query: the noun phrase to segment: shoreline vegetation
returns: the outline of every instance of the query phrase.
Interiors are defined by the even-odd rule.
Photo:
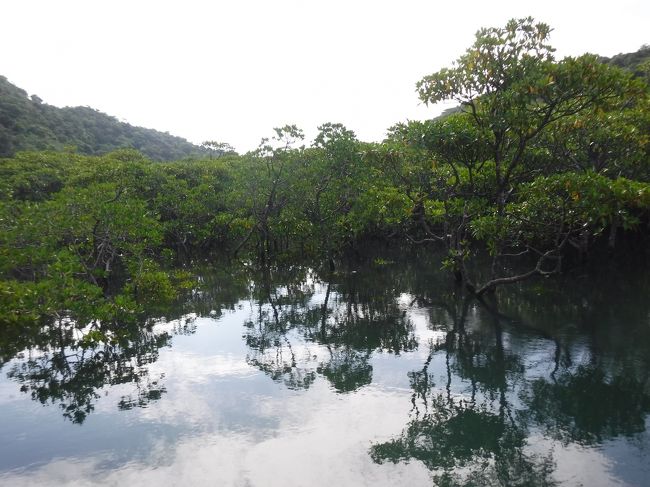
[[[449,271],[450,279],[479,299],[503,286],[538,276],[552,276],[603,253],[614,253],[622,241],[643,258],[650,228],[650,48],[645,46],[635,55],[619,55],[609,60],[590,55],[555,60],[549,40],[551,27],[528,18],[509,21],[505,27],[480,29],[472,46],[451,66],[423,78],[417,84],[418,97],[427,105],[452,99],[460,108],[436,119],[396,124],[382,143],[364,143],[342,124],[325,123],[310,146],[305,146],[303,132],[293,124],[279,128],[254,151],[239,156],[226,142],[205,142],[196,158],[161,163],[162,155],[121,148],[102,155],[84,155],[74,150],[21,152],[0,161],[0,325],[11,337],[26,328],[65,322],[94,327],[84,338],[88,344],[105,340],[117,327],[134,325],[147,310],[172,302],[198,286],[184,262],[214,254],[224,259],[257,259],[265,266],[279,259],[308,258],[334,270],[343,254],[360,251],[367,242],[388,240],[399,245],[428,246],[444,254],[441,265]]]

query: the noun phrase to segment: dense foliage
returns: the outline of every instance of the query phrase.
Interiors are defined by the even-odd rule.
[[[68,148],[74,148],[84,154],[102,154],[121,148],[132,148],[138,150],[153,160],[174,160],[205,154],[202,149],[182,138],[150,129],[136,127],[88,107],[70,107],[60,108],[44,103],[36,94],[29,97],[25,91],[12,84],[4,77],[0,75],[0,156],[11,156],[19,151],[36,150],[62,150]]]
[[[630,71],[636,76],[644,78],[647,82],[650,81],[650,45],[646,44],[634,53],[624,53],[618,54],[610,58],[601,58],[601,61]]]
[[[273,257],[303,254],[334,266],[338,255],[367,239],[388,238],[445,249],[445,264],[465,287],[480,296],[502,284],[561,271],[567,256],[585,258],[596,244],[615,246],[623,231],[638,239],[647,234],[650,205],[650,115],[647,84],[641,78],[589,55],[556,61],[548,41],[550,28],[531,19],[509,21],[505,28],[481,29],[473,46],[452,66],[424,78],[418,84],[419,97],[426,103],[455,99],[461,109],[442,118],[393,126],[383,144],[360,143],[353,132],[340,124],[324,123],[311,146],[303,145],[303,132],[295,126],[280,127],[254,151],[240,156],[215,141],[204,144],[213,151],[211,159],[156,164],[136,151],[122,150],[95,157],[71,152],[23,152],[0,162],[0,319],[3,326],[15,329],[53,320],[89,324],[101,331],[95,339],[106,340],[109,326],[133,322],[145,308],[168,302],[195,284],[174,259],[217,253],[231,257],[254,255],[265,261]],[[34,138],[49,148],[48,133],[34,133]],[[488,267],[474,265],[477,258],[488,253]],[[44,113],[51,109],[32,101],[34,113]]]

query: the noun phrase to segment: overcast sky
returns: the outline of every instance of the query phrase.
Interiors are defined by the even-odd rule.
[[[442,108],[421,106],[414,90],[419,78],[450,64],[473,42],[474,34],[480,27],[501,26],[510,18],[530,15],[554,28],[551,41],[560,57],[591,52],[609,56],[638,49],[643,43],[650,43],[650,0],[535,1],[333,0],[312,1],[270,0],[207,1],[83,0],[3,0],[0,6],[0,73],[31,94],[38,94],[45,102],[59,106],[88,105],[133,124],[170,132],[198,143],[207,139],[232,143],[240,151],[252,150],[274,127],[295,123],[311,137],[322,122],[342,122],[363,140],[381,140],[387,128],[400,120],[431,118]]]

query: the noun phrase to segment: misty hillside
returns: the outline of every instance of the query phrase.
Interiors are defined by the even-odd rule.
[[[176,160],[202,154],[202,149],[182,138],[151,129],[136,127],[89,107],[71,107],[59,108],[45,103],[36,95],[29,97],[25,91],[9,82],[4,76],[0,76],[0,156],[12,156],[16,151],[33,150],[60,150],[71,146],[81,153],[90,155],[101,154],[120,148],[135,148],[153,160]]]

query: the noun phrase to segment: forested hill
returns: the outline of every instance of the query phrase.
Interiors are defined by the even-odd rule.
[[[153,160],[176,160],[201,154],[204,150],[184,139],[151,129],[133,126],[89,107],[71,107],[59,108],[45,103],[36,95],[29,97],[25,91],[9,82],[4,76],[0,76],[0,156],[12,156],[16,151],[33,150],[61,150],[67,147],[75,147],[80,153],[92,155],[105,153],[120,148],[135,148]]]
[[[632,72],[637,76],[643,78],[650,83],[650,45],[643,45],[640,49],[635,52],[618,54],[610,58],[601,58],[602,61],[607,63],[627,70]]]

